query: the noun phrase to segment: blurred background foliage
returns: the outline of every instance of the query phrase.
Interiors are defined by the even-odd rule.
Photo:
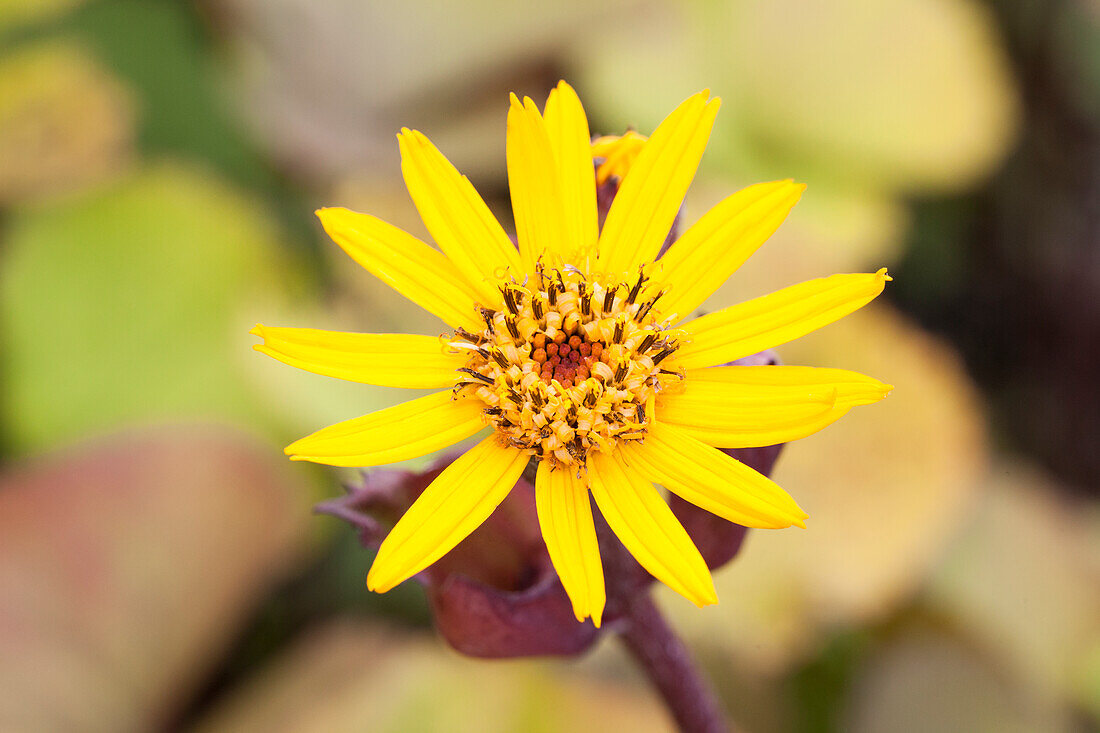
[[[578,661],[481,662],[457,657],[436,640],[418,587],[369,596],[363,582],[370,558],[335,520],[310,518],[310,502],[336,493],[346,476],[281,460],[281,446],[313,428],[396,401],[398,394],[303,374],[251,353],[253,323],[438,333],[440,322],[406,307],[325,241],[310,212],[327,203],[368,211],[424,235],[401,185],[394,134],[403,124],[426,131],[509,222],[503,140],[507,91],[542,97],[560,77],[576,84],[598,133],[651,129],[681,98],[709,86],[725,103],[684,215],[689,222],[741,184],[787,176],[810,183],[804,200],[775,238],[706,304],[713,309],[807,278],[888,265],[897,277],[882,302],[782,349],[785,361],[863,370],[898,386],[889,400],[787,448],[775,474],[812,515],[809,531],[752,532],[742,555],[716,578],[722,603],[701,611],[661,596],[740,724],[751,731],[1073,731],[1095,729],[1100,710],[1100,14],[1095,0],[748,0],[362,3],[355,0],[0,0],[0,729],[16,731],[499,731],[670,730],[667,719],[614,643]]]

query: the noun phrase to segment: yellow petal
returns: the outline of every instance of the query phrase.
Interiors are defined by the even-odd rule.
[[[703,91],[687,99],[662,122],[647,141],[622,182],[609,211],[600,236],[597,269],[609,278],[628,272],[654,259],[667,236],[692,181],[708,140],[720,103],[718,97],[708,102],[709,92]]]
[[[482,304],[496,308],[504,304],[496,284],[510,275],[521,281],[524,275],[516,248],[474,187],[421,132],[403,128],[398,138],[402,161],[401,168],[408,191],[424,223],[434,240],[478,295]]]
[[[449,446],[474,434],[485,426],[482,416],[484,404],[476,398],[453,398],[451,391],[442,391],[327,427],[295,442],[285,448],[285,453],[295,460],[304,460],[333,466],[364,467],[380,465],[417,457]]]
[[[594,159],[602,159],[596,170],[596,185],[603,185],[614,175],[621,180],[629,171],[648,138],[632,130],[621,136],[602,136],[592,141],[591,148],[591,154]]]
[[[522,105],[513,93],[507,120],[506,154],[509,185],[520,252],[525,266],[532,271],[537,258],[544,255],[557,267],[577,250],[577,243],[570,239],[570,231],[566,225],[566,213],[559,172],[545,124],[534,102],[526,97]]]
[[[292,366],[319,374],[373,385],[412,388],[429,388],[449,386],[455,382],[456,370],[465,365],[469,355],[451,347],[438,337],[419,335],[350,333],[301,328],[269,327],[258,324],[249,332],[264,339],[264,343],[252,345],[254,349]]]
[[[798,439],[814,433],[840,418],[854,406],[869,404],[883,399],[893,387],[870,377],[846,370],[796,366],[729,366],[688,370],[680,391],[667,390],[657,396],[657,415],[660,422],[673,425],[709,445],[724,448],[737,448],[772,445]]]
[[[481,525],[491,514],[516,484],[528,462],[527,454],[517,449],[502,447],[495,435],[487,438],[455,460],[429,485],[397,523],[383,542],[368,574],[368,589],[383,593],[434,563]]]
[[[571,601],[578,622],[591,616],[596,627],[600,626],[606,598],[603,573],[591,509],[588,486],[570,470],[552,470],[548,462],[542,461],[536,476],[536,505],[541,530],[552,562]]]
[[[550,92],[545,108],[544,121],[559,173],[565,210],[565,226],[569,239],[577,248],[576,252],[568,256],[569,261],[583,260],[587,253],[594,257],[598,234],[598,220],[595,183],[590,145],[591,140],[587,118],[581,102],[573,88],[564,81],[559,81],[557,87]]]
[[[699,606],[714,604],[717,599],[710,573],[705,562],[685,530],[656,489],[633,468],[627,468],[615,455],[593,452],[588,456],[587,467],[592,494],[609,526],[626,548],[645,569],[658,579]]]
[[[712,208],[683,234],[660,259],[651,290],[663,289],[667,291],[660,301],[660,310],[664,315],[678,314],[681,319],[689,315],[697,308],[774,233],[800,198],[806,185],[787,180],[754,185],[733,194]]]
[[[693,438],[675,427],[658,423],[651,425],[644,444],[629,444],[623,447],[624,458],[646,478],[661,484],[684,499],[712,513],[744,526],[762,528],[783,528],[793,525],[804,526],[805,513],[784,490],[760,473],[716,449]]]
[[[697,318],[682,328],[688,340],[674,355],[676,364],[684,369],[720,365],[790,341],[831,323],[863,306],[879,295],[890,278],[884,268],[873,274],[841,274],[809,281]]]
[[[456,275],[452,264],[445,256],[422,241],[375,217],[341,208],[324,208],[316,212],[328,234],[339,245],[359,264],[410,300],[439,317],[450,326],[476,331],[482,329],[482,322],[477,313],[477,295],[470,285]]]

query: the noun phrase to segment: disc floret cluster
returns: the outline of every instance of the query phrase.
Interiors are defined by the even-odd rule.
[[[677,373],[660,367],[676,349],[679,334],[657,320],[653,307],[663,292],[646,293],[649,279],[641,270],[631,282],[602,283],[569,266],[549,270],[540,262],[534,277],[523,284],[513,281],[500,286],[505,307],[500,310],[481,309],[486,328],[478,334],[459,329],[452,346],[471,350],[468,364],[460,370],[465,378],[454,387],[457,397],[470,393],[485,403],[484,415],[509,444],[562,468],[582,466],[590,450],[611,451],[618,441],[643,438],[653,414],[653,401],[664,380],[681,378]]]

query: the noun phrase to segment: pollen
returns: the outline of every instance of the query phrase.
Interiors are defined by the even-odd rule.
[[[607,282],[588,277],[575,268],[546,269],[540,261],[533,278],[521,284],[513,280],[500,286],[505,307],[500,310],[481,309],[485,328],[479,333],[457,330],[452,345],[470,350],[470,357],[454,390],[457,395],[467,390],[485,403],[484,415],[505,443],[562,468],[582,466],[590,450],[609,451],[621,440],[643,439],[651,420],[654,396],[666,381],[680,379],[681,375],[662,369],[660,364],[678,347],[681,334],[657,320],[653,307],[663,292],[648,292],[649,278],[640,270],[632,280]]]

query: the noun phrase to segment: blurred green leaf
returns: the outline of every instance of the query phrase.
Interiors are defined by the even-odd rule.
[[[84,0],[0,0],[0,31],[26,24],[45,21],[58,16],[70,9],[80,4]]]
[[[247,353],[247,330],[254,322],[243,306],[259,297],[273,301],[291,278],[277,248],[278,233],[257,204],[208,174],[165,163],[110,187],[68,202],[16,213],[8,223],[0,269],[0,329],[5,343],[0,359],[5,373],[0,410],[8,439],[18,451],[39,450],[90,431],[128,422],[179,415],[227,418],[254,425],[263,423],[271,412],[261,405],[241,363]]]
[[[790,678],[790,696],[795,702],[795,715],[799,722],[798,729],[804,733],[828,733],[839,730],[836,726],[838,717],[844,710],[846,694],[871,642],[870,633],[864,629],[837,633],[829,640],[818,655],[800,668]]]
[[[270,171],[233,116],[227,98],[219,87],[218,71],[207,34],[190,4],[163,0],[102,0],[83,7],[70,24],[73,31],[95,49],[101,59],[138,92],[143,104],[140,142],[149,153],[180,153],[206,160],[237,182],[252,185],[269,183]]]
[[[991,19],[978,4],[967,0],[829,0],[808,6],[800,0],[749,0],[733,3],[715,2],[658,5],[652,12],[635,14],[609,30],[601,42],[580,50],[582,81],[595,110],[615,125],[637,124],[647,132],[687,94],[707,86],[726,101],[710,146],[710,166],[721,160],[728,170],[764,179],[789,176],[858,193],[955,190],[972,184],[1000,161],[1014,137],[1019,113],[1012,79]]]
[[[313,208],[300,202],[301,192],[280,175],[255,142],[248,128],[238,120],[238,94],[225,86],[222,58],[211,30],[213,18],[203,19],[198,4],[171,0],[98,0],[87,2],[51,22],[43,22],[7,35],[16,43],[60,37],[72,39],[93,51],[96,60],[112,73],[133,93],[138,121],[136,138],[141,152],[157,156],[165,153],[202,162],[237,184],[250,188],[275,202],[274,214],[293,234],[291,244],[312,245],[314,230],[309,211]],[[60,4],[61,0],[45,0],[44,5]],[[43,15],[43,21],[56,17]]]
[[[823,176],[850,186],[873,185],[899,191],[950,190],[968,186],[1001,159],[1014,135],[1018,113],[1011,77],[990,16],[977,3],[966,0],[833,0],[816,4],[810,12],[800,0],[753,0],[737,4],[709,3],[708,26],[713,44],[721,30],[725,61],[734,69],[753,70],[730,78],[733,104],[740,107],[748,139],[775,152],[778,161],[810,163]]]
[[[121,169],[131,156],[134,133],[134,100],[128,90],[106,71],[78,44],[54,41],[25,46],[0,59],[0,161],[0,202],[5,204],[73,190]]]

